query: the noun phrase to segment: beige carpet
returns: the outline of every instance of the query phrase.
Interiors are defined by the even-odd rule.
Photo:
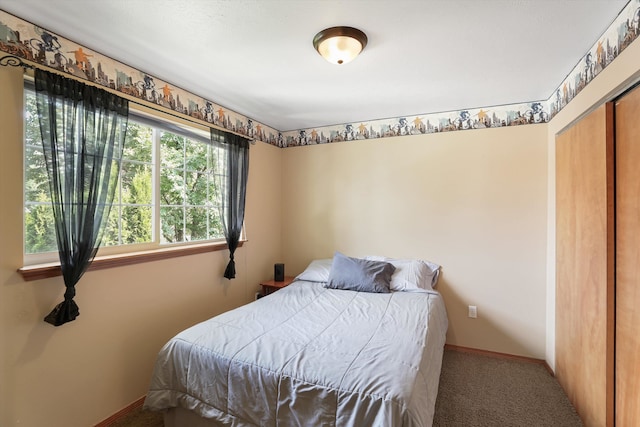
[[[108,427],[164,427],[163,416],[160,412],[143,411],[142,408],[135,410],[123,418]]]
[[[433,427],[546,427],[580,427],[582,423],[555,378],[550,375],[542,365],[450,350],[445,351]],[[162,414],[138,410],[110,427],[163,427]]]
[[[445,351],[433,427],[455,426],[494,427],[518,426],[527,427],[563,427],[582,426],[580,419],[557,381],[542,365],[450,350]]]

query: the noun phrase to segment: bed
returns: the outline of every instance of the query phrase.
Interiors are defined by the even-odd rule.
[[[149,410],[164,410],[165,426],[385,426],[423,427],[432,425],[447,325],[447,317],[442,297],[433,288],[439,273],[439,266],[420,260],[392,260],[379,257],[352,258],[336,253],[333,259],[315,261],[287,287],[251,303],[207,320],[183,331],[170,340],[159,353],[144,406]],[[372,281],[381,289],[372,290],[368,274],[347,265],[345,274],[339,255],[351,263],[393,265]]]

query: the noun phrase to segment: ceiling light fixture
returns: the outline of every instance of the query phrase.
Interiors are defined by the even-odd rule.
[[[318,52],[322,56],[328,61],[334,64],[344,64],[349,62],[355,58],[366,46],[368,40],[366,35],[361,31],[355,28],[342,26],[328,28],[321,31],[314,37],[313,42],[314,47]]]

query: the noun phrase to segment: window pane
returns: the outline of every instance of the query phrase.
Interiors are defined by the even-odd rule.
[[[152,241],[152,211],[151,206],[125,206],[122,210],[122,243],[125,244],[146,243]]]
[[[114,200],[108,225],[102,245],[122,245],[146,243],[151,243],[153,239],[153,131],[151,127],[130,121],[128,126],[123,159],[120,172],[120,179]]]
[[[185,185],[186,193],[186,204],[189,205],[203,206],[207,201],[207,176],[205,173],[191,172],[187,172],[186,175]]]
[[[176,243],[184,241],[184,208],[161,207],[160,211],[161,233],[161,243]]]
[[[161,174],[161,221],[167,222],[161,224],[163,243],[195,241],[210,239],[218,239],[223,237],[222,228],[217,210],[218,204],[215,199],[215,181],[221,178],[216,176],[214,171],[218,169],[220,159],[215,155],[219,151],[207,143],[176,137],[165,133],[162,138],[161,151],[161,156],[163,160]],[[184,149],[182,163],[178,163],[180,147]],[[179,206],[184,207],[182,211],[177,210]],[[184,232],[179,228],[184,224]]]
[[[186,160],[185,169],[192,171],[199,171],[201,172],[207,170],[207,154],[208,144],[200,143],[202,142],[190,141],[188,140],[185,145],[185,156]]]
[[[222,177],[211,174],[208,174],[207,178],[208,180],[208,205],[213,208],[218,209],[221,203],[220,196],[221,198],[221,193],[219,192],[217,187],[222,179]]]
[[[215,174],[219,173],[223,173],[224,160],[223,152],[215,147],[210,146],[209,149],[208,164],[208,168],[210,172]]]
[[[127,136],[124,149],[124,158],[130,160],[135,160],[140,162],[151,163],[152,161],[152,128],[130,121],[127,128]]]
[[[150,205],[152,202],[152,172],[151,165],[146,164],[132,163],[123,161],[122,166],[121,180],[122,190],[122,203],[129,204],[141,204]]]
[[[46,168],[44,155],[42,148],[27,146],[25,149],[25,175],[24,192],[25,201],[40,202],[50,201],[49,190],[49,181]]]
[[[185,241],[192,241],[203,240],[207,239],[207,216],[206,209],[202,208],[190,208],[186,210],[186,232]]]
[[[208,209],[209,221],[209,239],[215,239],[224,238],[223,228],[218,209]]]
[[[38,118],[35,93],[30,91],[25,91],[25,129],[24,127],[25,135],[25,140],[26,144],[41,145],[41,137]]]
[[[56,251],[57,247],[55,233],[53,210],[50,204],[38,204],[34,205],[27,205],[25,208],[25,252],[29,254]]]
[[[161,137],[161,166],[171,168],[184,167],[184,138],[167,132],[162,132]]]
[[[120,206],[114,205],[111,209],[109,215],[107,223],[101,242],[101,246],[109,246],[120,245],[122,242],[120,236]]]
[[[161,176],[160,188],[161,194],[161,205],[183,205],[184,201],[184,182],[183,171],[178,169],[161,169]]]

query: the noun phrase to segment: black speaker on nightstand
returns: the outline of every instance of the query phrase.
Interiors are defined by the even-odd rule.
[[[284,265],[283,263],[278,263],[274,264],[274,280],[277,281],[284,281],[285,276]]]

